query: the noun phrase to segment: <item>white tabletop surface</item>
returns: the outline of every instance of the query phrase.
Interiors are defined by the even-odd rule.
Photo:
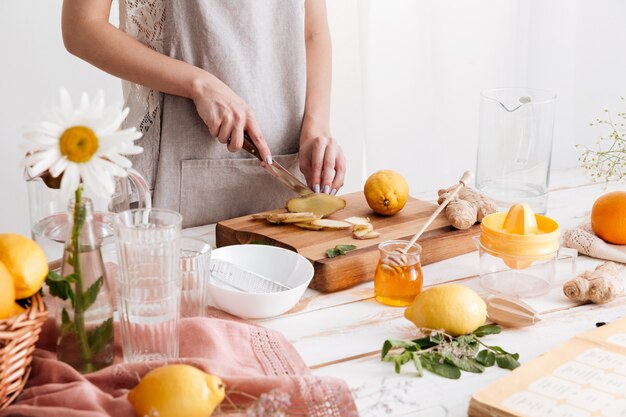
[[[448,417],[466,416],[471,395],[509,372],[495,367],[489,368],[482,374],[463,373],[460,380],[450,380],[428,373],[418,379],[408,363],[399,375],[395,374],[392,364],[380,362],[379,351],[385,339],[408,339],[416,337],[415,327],[402,317],[404,308],[386,307],[373,299],[373,281],[340,292],[325,294],[308,289],[296,307],[280,317],[258,321],[262,325],[281,332],[291,341],[315,374],[332,376],[344,379],[352,390],[361,416],[409,416]],[[530,360],[577,334],[595,328],[596,322],[610,322],[626,315],[626,296],[605,306],[589,305],[576,305],[562,296],[561,283],[573,277],[570,265],[560,260],[557,273],[557,284],[549,295],[525,301],[542,313],[544,320],[531,327],[516,329],[505,329],[500,335],[488,336],[490,344],[499,345],[509,351],[518,352],[522,363]],[[548,215],[558,221],[563,231],[588,219],[591,207],[596,198],[606,192],[626,188],[617,184],[595,184],[577,168],[552,171]],[[447,282],[460,282],[470,286],[485,295],[478,282],[478,256],[476,251],[468,254],[423,267],[425,287]],[[214,243],[214,226],[185,230],[186,235],[202,236]],[[585,257],[578,257],[578,272],[593,267],[601,261]],[[417,198],[435,201],[435,192],[414,194]]]

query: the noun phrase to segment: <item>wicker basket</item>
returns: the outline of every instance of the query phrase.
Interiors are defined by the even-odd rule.
[[[40,294],[31,297],[31,305],[24,313],[4,320],[0,320],[0,410],[6,408],[21,392],[30,374],[32,357],[35,347],[44,322],[48,316],[48,312]]]

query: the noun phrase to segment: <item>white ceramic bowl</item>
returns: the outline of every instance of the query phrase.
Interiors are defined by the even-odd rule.
[[[304,257],[295,252],[285,249],[267,245],[250,244],[228,246],[216,249],[212,253],[212,260],[217,259],[229,262],[249,271],[256,273],[287,286],[292,289],[274,293],[248,293],[242,292],[222,286],[209,280],[208,288],[213,304],[224,311],[236,316],[244,318],[256,319],[272,317],[282,314],[294,307],[308,286],[314,275],[314,269],[311,263]]]

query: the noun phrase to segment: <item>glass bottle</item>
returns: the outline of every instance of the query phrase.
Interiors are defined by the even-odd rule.
[[[376,300],[381,303],[392,306],[407,306],[414,300],[415,296],[421,292],[423,283],[423,278],[420,260],[421,247],[415,243],[403,257],[396,251],[403,248],[410,242],[402,240],[393,240],[383,242],[379,245],[380,257],[375,274],[374,285]]]
[[[113,320],[113,307],[101,250],[101,242],[97,235],[93,217],[93,205],[90,199],[81,197],[80,187],[74,199],[70,201],[67,214],[68,224],[60,280],[66,283],[55,288],[57,293],[66,291],[65,297],[61,294],[61,298],[66,298],[57,309],[58,338],[57,343],[57,358],[70,365],[81,373],[90,373],[113,363],[114,355]]]

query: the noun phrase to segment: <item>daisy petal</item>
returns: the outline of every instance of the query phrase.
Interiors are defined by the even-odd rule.
[[[68,199],[75,190],[76,190],[80,183],[81,178],[80,175],[80,171],[78,165],[74,163],[68,163],[68,165],[64,172],[64,174],[61,183],[61,193]]]
[[[73,115],[74,112],[71,97],[69,93],[65,88],[61,88],[60,91],[60,105],[61,105],[60,109],[63,114],[68,115]]]
[[[57,177],[66,169],[68,165],[68,161],[66,157],[62,156],[62,157],[56,160],[49,169],[50,174],[54,177],[56,178]]]

